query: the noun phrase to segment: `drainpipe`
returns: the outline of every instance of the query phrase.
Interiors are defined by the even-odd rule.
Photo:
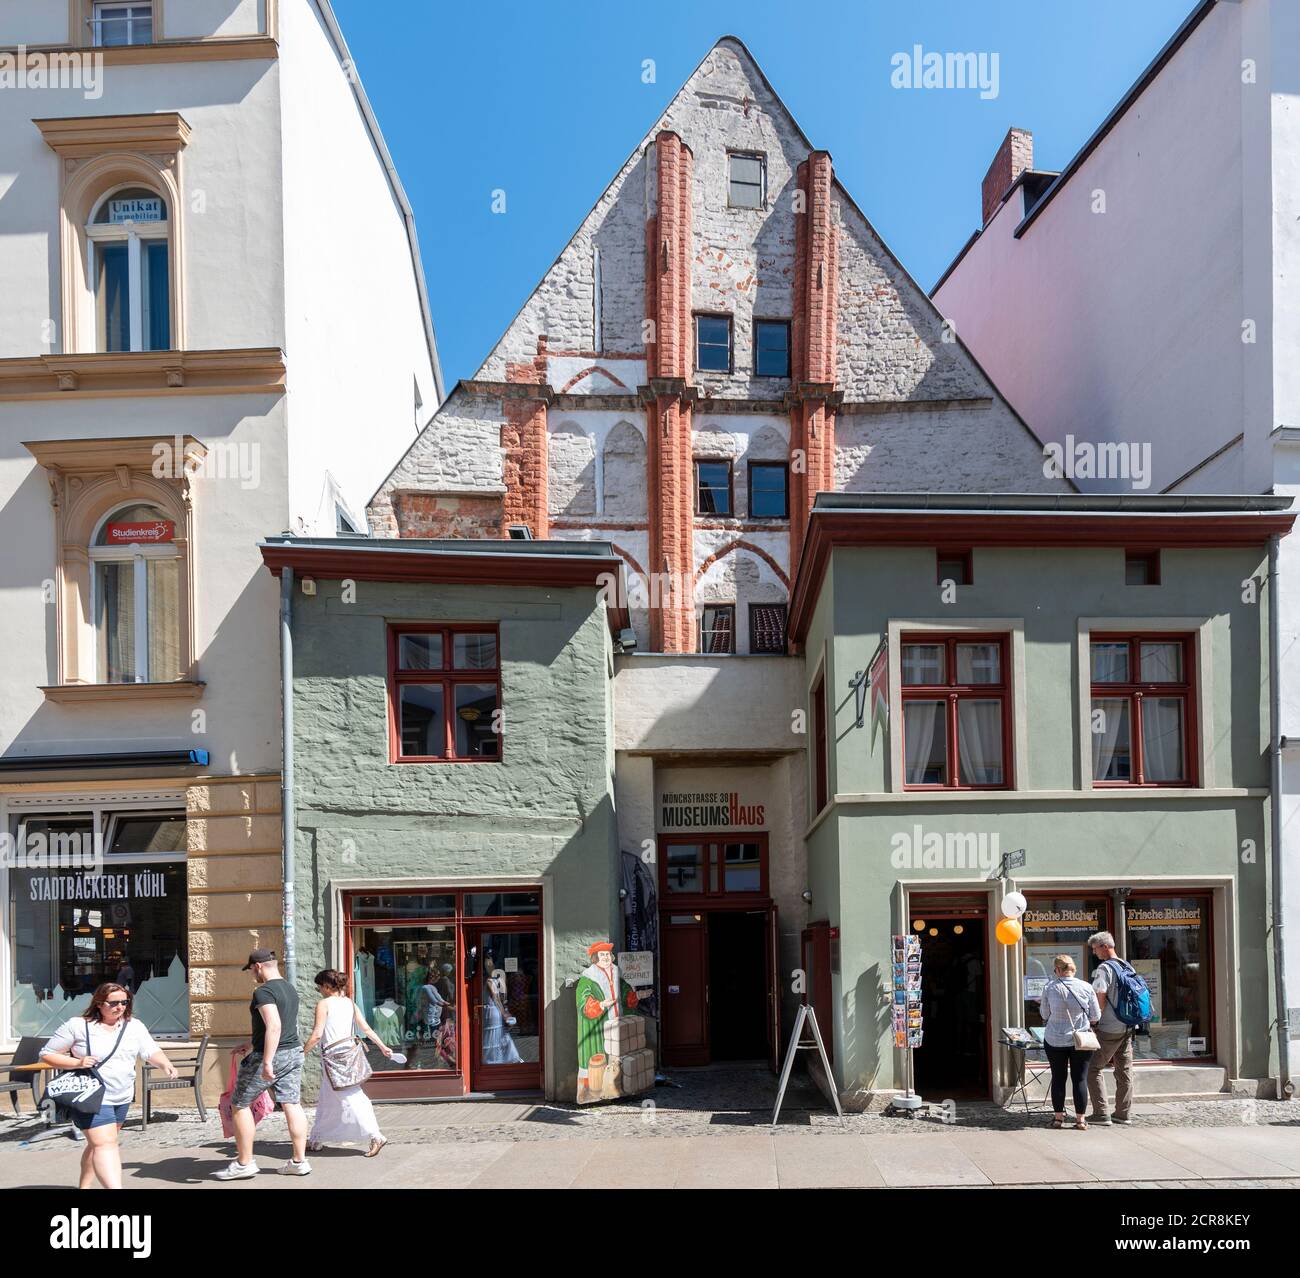
[[[293,569],[286,566],[281,571],[280,627],[282,720],[282,857],[283,901],[282,914],[284,977],[292,985],[296,983],[295,893],[294,882],[294,788],[292,603],[294,578]]]
[[[1282,850],[1281,783],[1281,725],[1279,579],[1279,537],[1275,535],[1269,538],[1269,660],[1271,753],[1271,799],[1272,923],[1275,978],[1275,1014],[1278,1031],[1279,1066],[1279,1099],[1290,1099],[1295,1089],[1290,1076],[1289,1027],[1284,944],[1284,862]]]

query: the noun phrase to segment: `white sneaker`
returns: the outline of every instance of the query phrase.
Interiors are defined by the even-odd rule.
[[[241,1164],[238,1160],[234,1160],[227,1166],[212,1174],[214,1178],[222,1180],[236,1180],[256,1177],[259,1173],[260,1169],[255,1161],[247,1165]]]
[[[309,1161],[305,1158],[300,1162],[295,1162],[291,1159],[286,1161],[278,1170],[278,1174],[289,1176],[305,1176],[311,1174],[312,1169]]]

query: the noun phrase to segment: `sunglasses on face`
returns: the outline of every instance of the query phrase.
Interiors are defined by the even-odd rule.
[[[118,1000],[106,1000],[104,1005],[111,1008],[116,1007],[125,1007],[129,1005],[129,1000],[122,999]]]

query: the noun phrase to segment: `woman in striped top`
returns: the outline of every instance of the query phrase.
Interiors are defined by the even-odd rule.
[[[1054,960],[1055,977],[1044,987],[1040,1000],[1040,1012],[1045,1025],[1044,1042],[1052,1074],[1051,1093],[1054,1116],[1052,1127],[1058,1129],[1064,1127],[1064,1106],[1067,1071],[1072,1087],[1076,1129],[1086,1130],[1087,1074],[1092,1052],[1075,1047],[1075,1031],[1086,1031],[1100,1019],[1101,1011],[1094,988],[1076,977],[1076,963],[1067,955],[1058,955]]]

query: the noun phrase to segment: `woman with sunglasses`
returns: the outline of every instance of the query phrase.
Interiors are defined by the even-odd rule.
[[[46,1043],[40,1058],[62,1069],[96,1069],[104,1085],[103,1104],[97,1114],[73,1113],[73,1122],[85,1134],[86,1146],[81,1159],[79,1189],[91,1189],[96,1178],[104,1189],[121,1189],[121,1159],[117,1137],[135,1093],[137,1058],[147,1059],[173,1080],[177,1072],[144,1025],[132,1018],[133,996],[123,985],[105,982],[97,987],[86,1012],[65,1022]]]

